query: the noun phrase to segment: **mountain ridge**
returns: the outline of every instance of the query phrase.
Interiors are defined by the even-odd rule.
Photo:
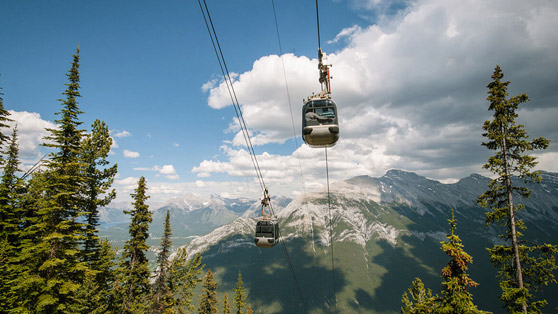
[[[336,296],[343,313],[398,313],[401,296],[415,277],[421,277],[427,286],[436,291],[440,284],[439,272],[448,259],[440,249],[440,242],[444,240],[449,228],[447,222],[453,207],[458,221],[457,233],[462,239],[466,249],[476,260],[471,269],[472,278],[482,285],[474,290],[475,300],[483,310],[499,311],[498,293],[499,289],[496,277],[485,250],[499,241],[495,227],[485,228],[484,220],[486,210],[476,204],[476,198],[488,188],[489,178],[474,173],[454,183],[444,184],[407,171],[391,170],[381,177],[360,176],[332,183],[330,189],[331,210],[328,205],[327,192],[322,190],[302,195],[292,200],[277,216],[283,237],[290,254],[304,290],[312,289],[309,313],[326,313]],[[280,282],[277,286],[292,287],[292,281],[279,248],[259,249],[253,243],[255,220],[243,216],[203,236],[196,237],[186,248],[191,254],[201,252],[208,268],[216,269],[216,275],[221,281],[235,280],[229,269],[239,269],[248,282]],[[544,171],[543,183],[528,185],[534,193],[524,203],[527,209],[519,214],[528,227],[526,239],[551,242],[558,238],[558,190],[558,174]],[[273,313],[297,313],[301,311],[301,304],[284,305],[297,299],[293,294],[286,298],[278,296],[269,301],[269,295],[260,292],[257,284],[251,284],[250,290],[253,306],[258,312]],[[326,278],[331,278],[330,252],[334,249],[335,273],[339,281],[335,296],[326,287],[331,285]],[[333,247],[330,247],[330,217],[333,223]],[[282,293],[275,286],[269,291],[272,295]],[[317,279],[311,275],[323,274],[324,278]]]

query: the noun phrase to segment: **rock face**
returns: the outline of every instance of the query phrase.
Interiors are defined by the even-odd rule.
[[[152,250],[156,252],[160,243],[160,238],[163,233],[163,228],[166,211],[169,210],[173,239],[173,247],[180,246],[188,243],[196,236],[204,235],[220,227],[233,221],[239,217],[256,217],[260,209],[260,201],[246,198],[224,198],[214,194],[207,200],[194,195],[184,195],[184,196],[171,199],[163,206],[155,209],[150,208],[153,220],[149,227],[150,236],[147,243],[152,246]],[[116,246],[121,247],[128,238],[128,227],[130,220],[130,215],[125,215],[122,209],[110,208],[102,208],[100,213],[101,218],[100,235],[109,238]],[[273,198],[275,210],[279,211],[292,200],[284,197]],[[155,260],[155,255],[149,255],[151,260]]]
[[[270,249],[259,249],[253,243],[255,219],[245,216],[218,228],[204,236],[196,237],[186,248],[191,253],[202,252],[204,264],[215,272],[222,292],[232,293],[238,270],[242,272],[244,282],[249,291],[249,301],[257,313],[331,313],[337,299],[338,313],[400,313],[401,297],[415,277],[420,277],[428,288],[439,292],[441,282],[440,271],[449,259],[440,249],[440,242],[444,240],[449,228],[447,221],[453,207],[458,221],[457,233],[463,241],[466,251],[475,258],[469,273],[481,285],[472,291],[476,305],[483,310],[501,312],[501,306],[497,297],[500,292],[495,272],[490,263],[485,249],[498,241],[496,227],[486,228],[484,224],[485,210],[476,204],[476,198],[488,188],[489,178],[474,174],[453,184],[443,184],[406,171],[392,170],[379,178],[362,176],[331,184],[329,200],[326,192],[309,193],[294,200],[277,214],[284,245],[277,245]],[[544,172],[542,184],[528,185],[532,192],[531,198],[521,201],[527,208],[518,214],[527,224],[526,239],[556,244],[558,237],[558,174]],[[556,287],[543,291],[550,304],[546,309],[554,309],[558,304]]]

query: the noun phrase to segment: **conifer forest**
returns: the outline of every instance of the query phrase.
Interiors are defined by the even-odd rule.
[[[81,122],[88,106],[80,106],[80,48],[72,57],[55,122],[56,128],[48,129],[42,145],[50,152],[30,170],[22,171],[18,153],[18,128],[10,126],[10,115],[0,97],[0,143],[1,147],[0,220],[0,313],[141,313],[168,314],[173,313],[228,314],[268,313],[269,308],[262,308],[251,296],[255,291],[249,290],[239,269],[227,269],[236,276],[233,289],[221,290],[215,274],[224,271],[219,268],[212,269],[205,264],[204,252],[191,253],[184,247],[173,247],[173,222],[168,209],[164,220],[163,235],[151,265],[147,253],[151,248],[147,242],[153,222],[152,211],[148,204],[150,193],[148,181],[142,176],[131,196],[133,201],[124,212],[129,218],[126,241],[121,248],[99,234],[100,210],[115,200],[116,192],[112,186],[118,171],[118,165],[111,162],[110,153],[112,142],[107,123],[97,119],[88,127]],[[550,141],[543,137],[529,137],[525,126],[516,122],[519,107],[529,99],[526,94],[508,97],[508,81],[504,80],[503,68],[496,66],[487,86],[487,108],[493,117],[482,125],[484,141],[480,144],[492,154],[483,167],[493,175],[475,202],[485,210],[484,222],[478,224],[477,229],[491,228],[499,240],[485,249],[496,276],[490,279],[499,286],[498,297],[493,300],[504,313],[557,313],[540,291],[556,285],[558,245],[526,239],[531,230],[522,219],[530,214],[522,202],[530,197],[530,185],[541,183],[541,173],[534,170],[537,160],[532,153],[549,148]],[[468,253],[460,234],[460,216],[451,208],[446,208],[449,219],[444,219],[445,238],[438,245],[446,260],[444,268],[434,270],[441,282],[440,286],[427,286],[418,273],[414,280],[407,283],[408,289],[389,292],[400,300],[398,308],[386,309],[384,313],[489,313],[475,303],[475,293],[479,278],[475,278],[467,271],[477,257]],[[307,296],[307,290],[298,291],[305,297],[299,302],[294,287],[276,287],[284,293],[294,293],[291,302],[302,304],[295,313],[358,313],[334,299],[327,297],[327,307],[319,305],[324,296]],[[290,249],[291,258],[296,261],[304,254]],[[282,250],[278,247],[270,249],[257,248],[250,237],[251,250]],[[281,241],[294,243],[299,240],[288,238]],[[380,211],[379,206],[369,203],[370,207]],[[263,280],[259,284],[274,285]],[[348,250],[337,253],[350,255]],[[330,235],[337,231],[330,229]]]

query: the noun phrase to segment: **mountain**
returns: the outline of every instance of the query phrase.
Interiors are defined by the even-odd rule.
[[[149,228],[150,236],[147,243],[152,247],[149,259],[154,260],[163,232],[166,213],[169,209],[173,240],[173,246],[177,247],[186,244],[195,236],[205,235],[219,227],[233,221],[239,217],[256,217],[259,213],[261,201],[247,198],[225,198],[218,195],[211,195],[208,200],[190,193],[179,197],[169,199],[165,205],[152,210],[152,216],[153,220]],[[125,241],[129,238],[128,231],[128,226],[130,222],[130,215],[124,214],[122,208],[101,208],[100,213],[100,235],[111,240],[114,245],[122,248]],[[292,200],[281,196],[272,199],[276,211],[281,209]]]
[[[221,292],[231,293],[240,270],[249,294],[248,299],[256,313],[335,313],[334,290],[337,302],[337,313],[399,313],[402,295],[416,277],[420,277],[428,288],[439,292],[441,284],[440,271],[450,259],[439,248],[449,229],[448,220],[453,207],[458,220],[457,233],[463,241],[465,250],[475,259],[468,272],[481,285],[471,291],[479,308],[497,313],[503,312],[497,297],[500,291],[495,271],[489,261],[486,249],[499,241],[495,227],[484,227],[485,210],[476,204],[476,198],[487,189],[489,178],[474,174],[453,184],[444,184],[406,171],[390,170],[381,178],[361,176],[332,184],[330,188],[330,210],[326,191],[309,193],[294,200],[277,215],[285,246],[277,245],[270,249],[260,249],[253,244],[255,218],[242,217],[190,242],[186,249],[191,253],[202,252],[204,264],[213,270]],[[526,239],[556,244],[558,237],[558,173],[543,172],[543,183],[527,185],[532,191],[531,199],[522,200],[527,209],[518,214],[527,226]],[[550,311],[558,306],[558,288],[543,289],[543,294],[550,303],[545,310]],[[333,242],[330,246],[330,216]]]

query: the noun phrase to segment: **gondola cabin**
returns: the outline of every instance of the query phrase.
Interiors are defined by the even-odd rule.
[[[278,241],[279,235],[278,224],[276,220],[262,219],[257,222],[255,236],[254,241],[257,246],[263,248],[270,248],[274,246]]]
[[[337,108],[335,103],[327,93],[326,95],[322,96],[321,95],[310,97],[305,101],[302,111],[303,116],[302,121],[302,131],[303,139],[308,146],[317,148],[324,147],[333,147],[339,138],[339,130],[337,112]]]

